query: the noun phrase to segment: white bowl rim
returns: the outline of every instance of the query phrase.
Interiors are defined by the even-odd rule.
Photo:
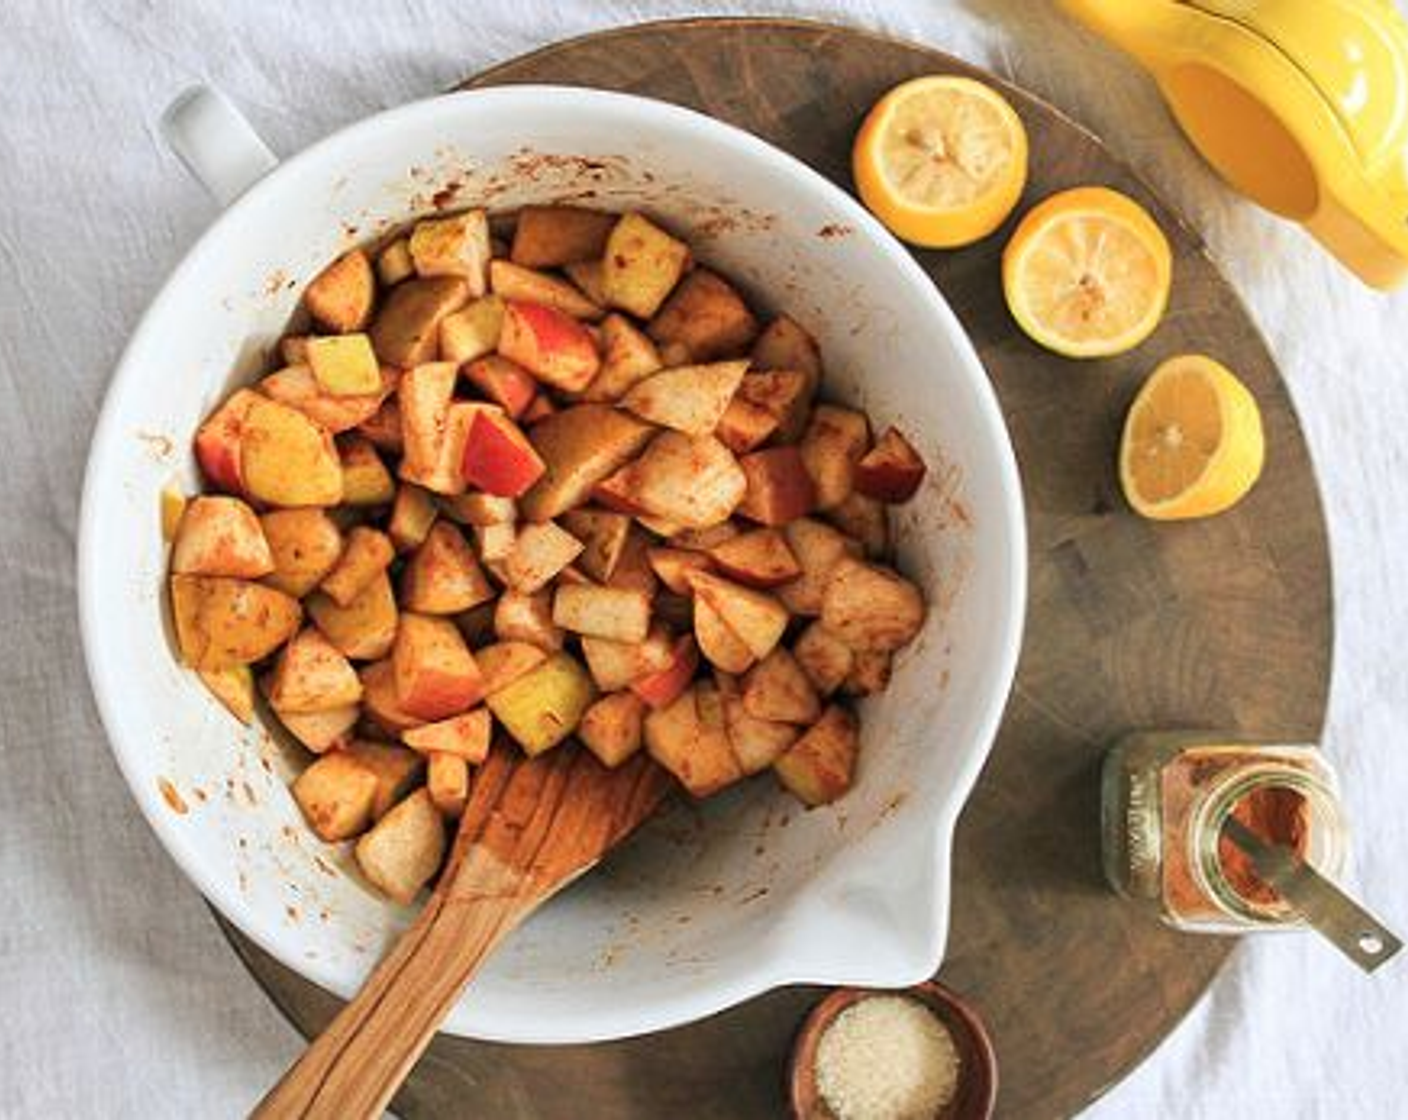
[[[91,443],[82,489],[77,550],[79,617],[86,667],[108,743],[129,788],[164,848],[210,904],[255,944],[297,974],[346,1000],[360,987],[318,960],[308,960],[288,950],[287,933],[272,913],[264,914],[207,872],[197,848],[175,820],[159,790],[139,780],[132,758],[140,747],[121,738],[124,683],[121,667],[102,658],[95,635],[102,629],[99,572],[103,558],[92,528],[102,465],[112,458],[120,436],[119,402],[136,388],[140,370],[130,359],[158,329],[172,295],[258,197],[284,188],[281,180],[415,117],[510,108],[521,103],[595,104],[603,110],[631,113],[683,131],[712,131],[718,141],[827,196],[840,218],[869,240],[906,281],[931,292],[934,314],[953,339],[973,386],[985,437],[995,450],[996,484],[1006,500],[983,515],[1000,519],[998,538],[1006,543],[1005,602],[997,605],[997,657],[992,683],[974,722],[983,749],[972,751],[955,784],[955,794],[934,817],[925,859],[932,868],[940,851],[951,851],[955,823],[991,751],[1013,683],[1021,647],[1027,599],[1027,547],[1024,502],[1017,462],[994,389],[968,335],[939,288],[904,247],[851,195],[806,163],[744,129],[687,108],[648,97],[581,87],[527,84],[454,91],[384,110],[337,130],[280,163],[216,216],[178,263],[146,308],[110,379]],[[924,980],[929,974],[884,978],[797,967],[759,953],[759,959],[727,980],[700,987],[681,985],[655,1003],[649,1015],[628,1007],[596,1013],[598,1028],[589,1040],[578,1034],[556,1034],[550,1023],[530,1036],[477,1031],[475,1037],[488,1041],[542,1044],[577,1043],[641,1035],[695,1021],[788,984],[850,984],[899,986]],[[927,958],[936,964],[944,954],[951,897],[945,882],[939,894],[950,901],[927,931]]]

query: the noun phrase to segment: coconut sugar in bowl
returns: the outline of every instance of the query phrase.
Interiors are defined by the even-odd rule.
[[[985,1120],[992,1115],[997,1089],[996,1060],[988,1033],[969,1003],[948,989],[932,981],[900,992],[845,988],[833,991],[811,1011],[798,1033],[792,1055],[790,1089],[793,1116],[800,1120]]]

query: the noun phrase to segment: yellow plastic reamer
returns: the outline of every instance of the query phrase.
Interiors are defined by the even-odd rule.
[[[1303,224],[1331,253],[1369,285],[1386,290],[1408,279],[1408,25],[1390,0],[1058,0],[1068,12],[1139,60],[1154,75],[1180,126],[1203,155],[1230,184],[1269,210]]]

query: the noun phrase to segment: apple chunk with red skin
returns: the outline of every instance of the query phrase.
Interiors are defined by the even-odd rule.
[[[445,619],[405,612],[401,615],[391,657],[397,703],[408,715],[425,721],[439,721],[469,710],[482,696],[482,677],[472,655],[455,625]]]
[[[916,493],[927,472],[927,466],[914,448],[896,428],[887,429],[875,446],[856,463],[854,471],[854,483],[856,490],[868,497],[892,504],[907,502]]]
[[[465,447],[462,466],[463,477],[470,485],[499,497],[516,498],[527,492],[545,472],[545,464],[525,435],[507,415],[486,409],[475,415]]]
[[[737,510],[741,514],[766,526],[784,525],[808,514],[815,504],[816,494],[814,483],[796,446],[784,445],[744,455],[739,462],[747,481],[745,496]]]
[[[496,354],[491,354],[470,362],[462,368],[463,376],[489,399],[500,406],[514,419],[520,419],[532,404],[537,392],[537,384],[531,375],[515,362]]]
[[[592,381],[600,367],[600,357],[591,335],[581,323],[562,312],[544,305],[517,301],[507,301],[499,348],[501,356],[517,363],[542,381],[569,392],[580,392]]]
[[[241,453],[240,444],[243,424],[252,406],[260,400],[259,394],[247,389],[239,389],[200,426],[194,441],[195,455],[203,473],[212,486],[231,494],[243,496],[244,492],[241,470]]]
[[[686,635],[678,640],[672,652],[671,664],[663,669],[633,681],[630,686],[631,690],[654,709],[662,708],[672,703],[688,686],[698,666],[698,648],[692,635]]]

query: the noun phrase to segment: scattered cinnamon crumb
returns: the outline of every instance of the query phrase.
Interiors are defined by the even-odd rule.
[[[832,239],[851,235],[854,231],[853,227],[844,223],[828,223],[820,228],[817,232],[817,236],[824,239]]]
[[[168,807],[178,814],[185,815],[188,811],[188,806],[184,799],[171,781],[164,777],[160,777],[157,782],[159,790]]]

